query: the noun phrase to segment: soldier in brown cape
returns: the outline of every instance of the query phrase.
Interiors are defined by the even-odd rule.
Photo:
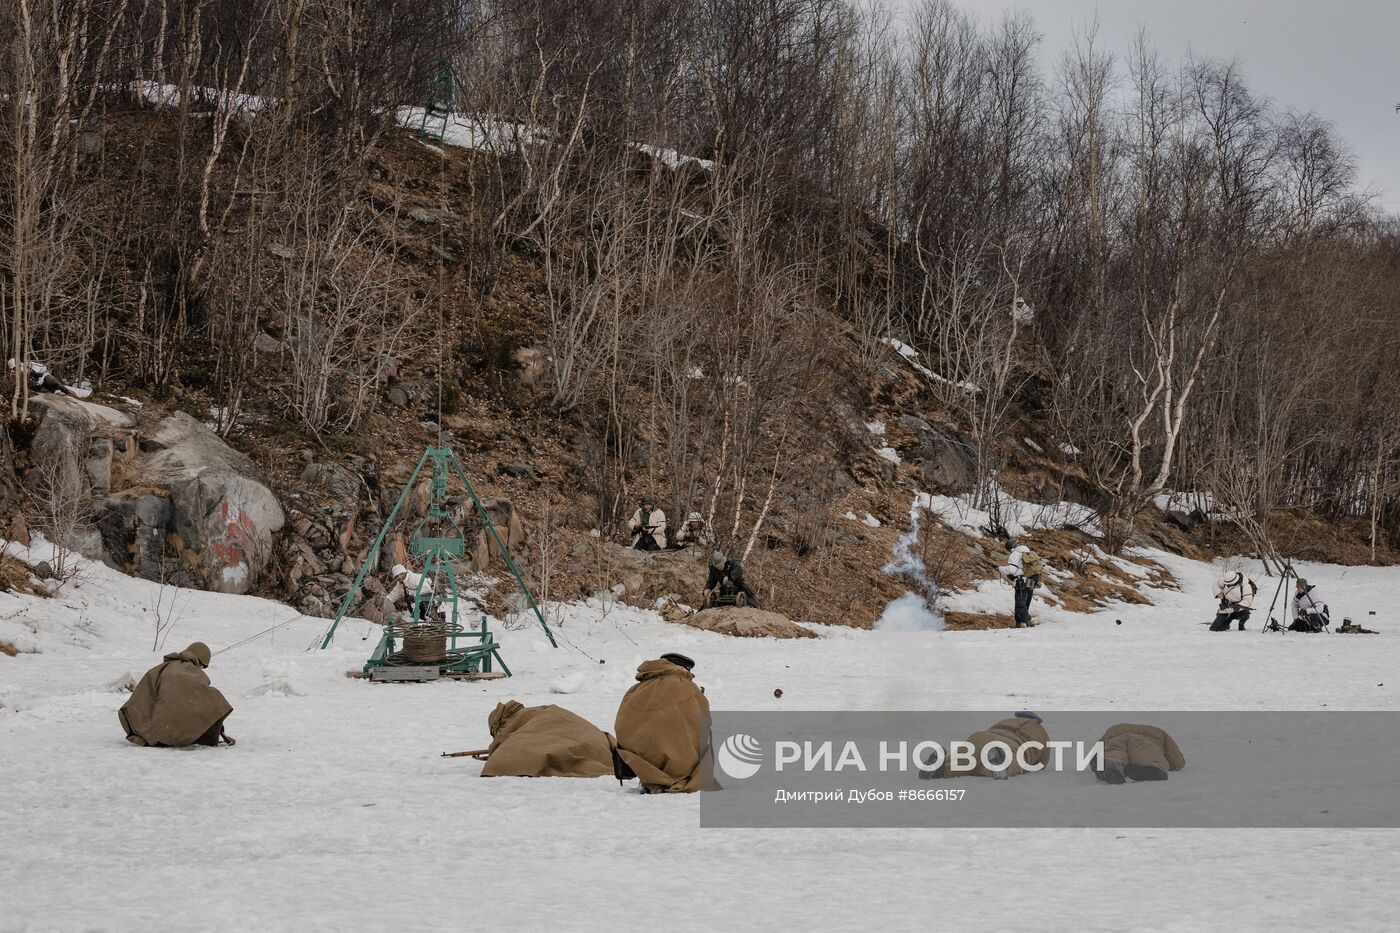
[[[713,781],[709,704],[690,672],[695,662],[683,655],[671,653],[638,666],[635,683],[623,697],[615,721],[616,746],[615,773],[619,780],[638,777],[645,793],[689,793],[717,788]]]
[[[213,746],[222,738],[230,746],[235,742],[223,733],[223,723],[232,708],[221,692],[212,686],[205,671],[211,660],[211,651],[203,642],[195,642],[183,651],[165,655],[163,662],[146,673],[119,712],[119,719],[130,743],[140,746],[184,747],[195,744]]]
[[[514,776],[535,777],[552,776],[593,778],[613,774],[613,742],[610,736],[574,713],[552,704],[528,708],[513,700],[497,706],[487,719],[492,739],[482,776]]]
[[[1184,755],[1172,737],[1161,728],[1149,725],[1122,723],[1110,727],[1104,734],[1101,740],[1104,745],[1104,769],[1096,773],[1098,778],[1110,784],[1123,784],[1127,778],[1136,781],[1164,781],[1168,779],[1168,771],[1180,771],[1185,765]]]
[[[943,777],[948,778],[974,776],[1002,779],[1029,773],[1019,762],[1018,757],[1023,757],[1029,765],[1043,764],[1048,754],[1048,734],[1039,715],[1023,711],[1010,718],[998,722],[988,729],[973,733],[968,740],[975,748],[975,764],[970,767],[954,767],[951,762],[946,762],[935,772],[920,772],[920,777],[924,779]],[[982,762],[984,748],[994,742],[1004,743],[1009,749],[1010,759],[992,763],[1000,766],[988,769]],[[1028,749],[1025,756],[1018,756],[1021,746],[1029,742],[1039,743],[1037,748]],[[989,756],[1001,753],[1001,749],[993,749]]]

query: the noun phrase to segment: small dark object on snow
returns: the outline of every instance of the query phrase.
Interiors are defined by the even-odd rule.
[[[1116,619],[1115,622],[1116,625],[1120,625],[1122,624],[1122,620],[1120,619]]]
[[[1342,625],[1338,630],[1339,633],[1353,634],[1354,633],[1367,634],[1378,634],[1375,630],[1368,629],[1352,622],[1351,618],[1345,618]]]
[[[773,694],[775,698],[781,698],[783,695],[783,690],[780,688],[776,688]]]

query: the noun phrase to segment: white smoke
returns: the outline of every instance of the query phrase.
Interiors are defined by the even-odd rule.
[[[902,578],[915,587],[889,602],[873,626],[874,630],[903,632],[918,631],[939,631],[944,629],[945,621],[937,608],[937,602],[941,591],[936,581],[930,578],[921,555],[916,551],[921,525],[921,512],[929,502],[925,494],[915,495],[910,511],[910,530],[899,538],[893,550],[893,558],[881,569],[885,574]]]

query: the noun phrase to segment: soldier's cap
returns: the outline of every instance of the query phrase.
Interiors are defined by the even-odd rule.
[[[193,654],[202,668],[208,668],[212,657],[210,648],[204,642],[194,642],[185,649],[186,653]]]
[[[1042,717],[1038,714],[1032,711],[1023,710],[1015,713],[1015,717],[1031,719],[1039,723],[1043,723]]]
[[[407,568],[402,564],[396,564],[391,568],[390,575],[391,577],[396,578],[407,573]]]
[[[1296,588],[1301,589],[1305,589],[1307,586],[1307,579],[1299,577],[1296,581]]]
[[[695,665],[694,660],[683,654],[673,652],[669,652],[661,655],[660,659],[667,661],[683,668],[688,671],[692,670]]]
[[[642,504],[655,504],[655,497],[649,494],[643,494],[639,496],[638,501]]]
[[[715,568],[723,568],[726,562],[726,556],[721,552],[717,550],[712,553],[710,560],[710,565]]]

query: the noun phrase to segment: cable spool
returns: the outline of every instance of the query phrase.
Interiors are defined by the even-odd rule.
[[[447,653],[447,638],[445,634],[417,634],[404,636],[402,649],[400,653],[404,660],[409,662],[429,664],[443,661]]]
[[[403,644],[401,650],[392,657],[397,663],[421,664],[433,664],[452,660],[452,654],[447,649],[448,635],[461,633],[462,626],[448,622],[436,622],[414,625],[404,630],[402,636]]]

